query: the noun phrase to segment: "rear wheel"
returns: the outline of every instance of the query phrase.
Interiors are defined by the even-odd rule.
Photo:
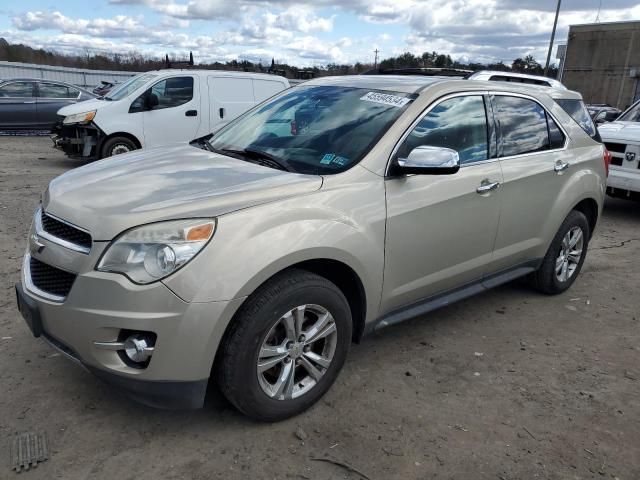
[[[113,137],[106,141],[102,147],[101,154],[101,158],[105,158],[129,152],[138,149],[137,145],[130,139],[126,137],[117,136],[119,137]]]
[[[332,385],[343,365],[350,345],[352,326],[349,305],[341,291],[332,283],[320,276],[302,270],[291,270],[275,277],[252,295],[238,313],[222,347],[218,368],[218,381],[224,394],[240,411],[253,418],[264,421],[276,421],[296,415],[313,405]]]
[[[532,282],[535,288],[546,294],[558,294],[567,290],[574,282],[581,270],[586,255],[590,234],[589,224],[584,214],[578,211],[572,211],[566,218],[553,240],[540,268],[532,276]]]

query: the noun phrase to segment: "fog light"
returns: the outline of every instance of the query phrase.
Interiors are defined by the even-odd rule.
[[[127,357],[132,361],[138,363],[145,363],[150,359],[154,351],[154,347],[151,343],[151,340],[140,334],[133,334],[126,339],[124,343],[124,350]]]

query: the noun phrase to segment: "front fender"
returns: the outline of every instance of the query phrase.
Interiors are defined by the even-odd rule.
[[[364,189],[362,184],[323,189],[315,193],[253,207],[218,217],[217,232],[210,243],[197,258],[163,282],[183,300],[194,302],[224,301],[248,296],[259,286],[278,272],[307,260],[330,259],[347,265],[360,277],[367,299],[367,317],[378,313],[384,263],[385,204],[383,179],[378,178]]]

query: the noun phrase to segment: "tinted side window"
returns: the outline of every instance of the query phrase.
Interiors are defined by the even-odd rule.
[[[565,135],[558,126],[556,122],[547,113],[547,120],[549,132],[549,141],[551,149],[556,149],[563,148],[565,141]]]
[[[598,133],[591,117],[585,105],[581,100],[571,99],[556,99],[556,103],[562,107],[565,112],[571,116],[581,127],[585,132],[593,138],[598,138]]]
[[[39,83],[39,97],[48,98],[78,98],[79,90],[63,85],[48,83]]]
[[[0,97],[26,98],[34,96],[33,89],[34,84],[31,82],[15,82],[0,86]]]
[[[157,83],[153,86],[151,90],[158,98],[159,104],[153,110],[176,107],[184,104],[190,101],[193,97],[193,88],[194,82],[193,77],[175,77],[168,78]]]
[[[525,98],[505,96],[495,96],[502,139],[502,156],[513,156],[547,150],[549,146],[549,137],[545,110],[538,103]]]
[[[487,120],[483,96],[465,96],[452,98],[444,101],[433,108],[418,124],[405,140],[397,153],[399,157],[406,158],[411,151],[419,146],[431,146],[449,148],[458,152],[461,164],[477,162],[488,159],[488,141]]]

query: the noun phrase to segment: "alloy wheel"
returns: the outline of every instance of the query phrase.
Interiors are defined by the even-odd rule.
[[[260,386],[266,395],[277,400],[288,400],[300,397],[316,386],[331,365],[337,345],[337,328],[333,317],[329,311],[320,305],[308,304],[293,308],[280,317],[267,334],[261,345],[257,362],[257,373]]]
[[[572,277],[579,266],[583,251],[584,243],[584,235],[582,229],[577,226],[573,226],[563,238],[560,251],[556,261],[555,268],[556,278],[561,282],[565,282]]]

